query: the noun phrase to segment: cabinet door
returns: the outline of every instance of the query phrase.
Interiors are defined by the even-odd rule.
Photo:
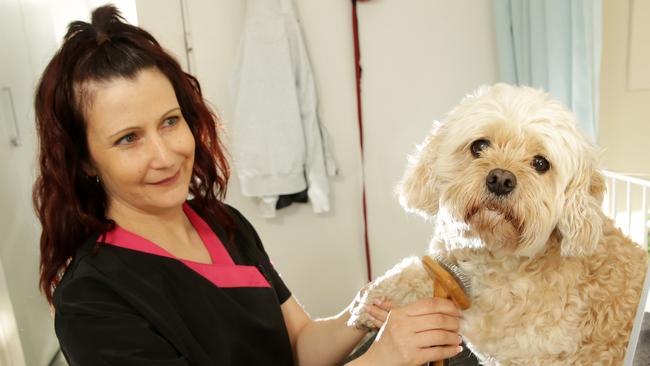
[[[36,143],[33,104],[34,89],[37,79],[32,54],[39,56],[42,50],[34,50],[34,46],[43,47],[43,42],[34,42],[35,39],[45,39],[54,44],[53,36],[34,29],[30,23],[34,18],[30,12],[32,3],[15,0],[0,0],[0,49],[5,50],[0,60],[0,254],[8,295],[13,315],[6,313],[10,319],[0,321],[0,327],[15,321],[19,333],[9,332],[12,354],[22,348],[24,355],[12,355],[16,360],[24,358],[24,364],[38,366],[48,365],[58,346],[53,329],[53,321],[46,302],[38,289],[40,228],[32,207],[31,190],[35,174]],[[17,360],[12,364],[21,365]]]
[[[23,125],[26,108],[24,97],[28,91],[24,86],[29,78],[29,69],[16,65],[29,65],[25,48],[20,43],[24,41],[19,7],[16,0],[0,0],[0,49],[7,50],[0,59],[0,234],[0,289],[0,310],[3,316],[0,326],[0,364],[26,366],[21,339],[27,338],[18,331],[21,327],[18,317],[19,302],[13,301],[21,295],[14,295],[14,290],[21,285],[16,281],[24,272],[19,267],[15,247],[16,237],[22,231],[21,214],[25,206],[25,179],[16,168],[23,159],[24,142],[20,130]]]
[[[15,318],[6,279],[1,260],[0,263],[0,312],[3,316],[0,323],[0,365],[9,365],[24,366],[25,362],[23,356],[22,348],[18,334],[18,327]]]

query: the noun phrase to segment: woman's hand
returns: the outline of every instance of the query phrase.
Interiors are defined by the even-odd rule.
[[[388,300],[375,300],[373,303],[365,306],[365,309],[369,317],[369,318],[377,329],[381,328],[385,322],[388,317],[390,311],[392,307],[392,303]]]
[[[400,366],[420,365],[433,361],[450,358],[463,350],[460,346],[461,338],[458,334],[460,312],[454,303],[448,299],[428,298],[416,302],[404,307],[391,310],[374,343],[363,357],[358,360],[371,365],[381,365]]]

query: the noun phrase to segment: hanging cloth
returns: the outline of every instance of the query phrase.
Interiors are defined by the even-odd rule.
[[[326,132],[318,119],[316,88],[306,49],[292,0],[248,0],[247,13],[239,51],[237,66],[231,84],[234,106],[232,126],[232,151],[237,175],[244,196],[260,198],[260,210],[265,217],[274,217],[279,196],[295,194],[305,190],[315,213],[329,212],[329,187],[328,176],[336,175],[336,168],[328,148]]]

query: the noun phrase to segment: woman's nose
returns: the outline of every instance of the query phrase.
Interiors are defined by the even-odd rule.
[[[149,144],[150,164],[152,168],[157,169],[165,168],[173,165],[173,153],[169,145],[169,142],[165,140],[162,136],[156,134],[151,136],[149,140]]]

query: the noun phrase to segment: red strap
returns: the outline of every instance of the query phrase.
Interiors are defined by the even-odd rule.
[[[359,40],[357,10],[357,0],[352,0],[352,16],[353,26],[354,48],[356,82],[357,101],[358,123],[360,144],[361,150],[362,174],[362,202],[364,226],[364,235],[365,253],[367,269],[367,275],[368,281],[372,281],[372,276],[370,250],[368,235],[367,209],[366,202],[365,177],[365,173],[363,168],[364,164],[364,142],[362,110],[361,91],[361,73]]]

